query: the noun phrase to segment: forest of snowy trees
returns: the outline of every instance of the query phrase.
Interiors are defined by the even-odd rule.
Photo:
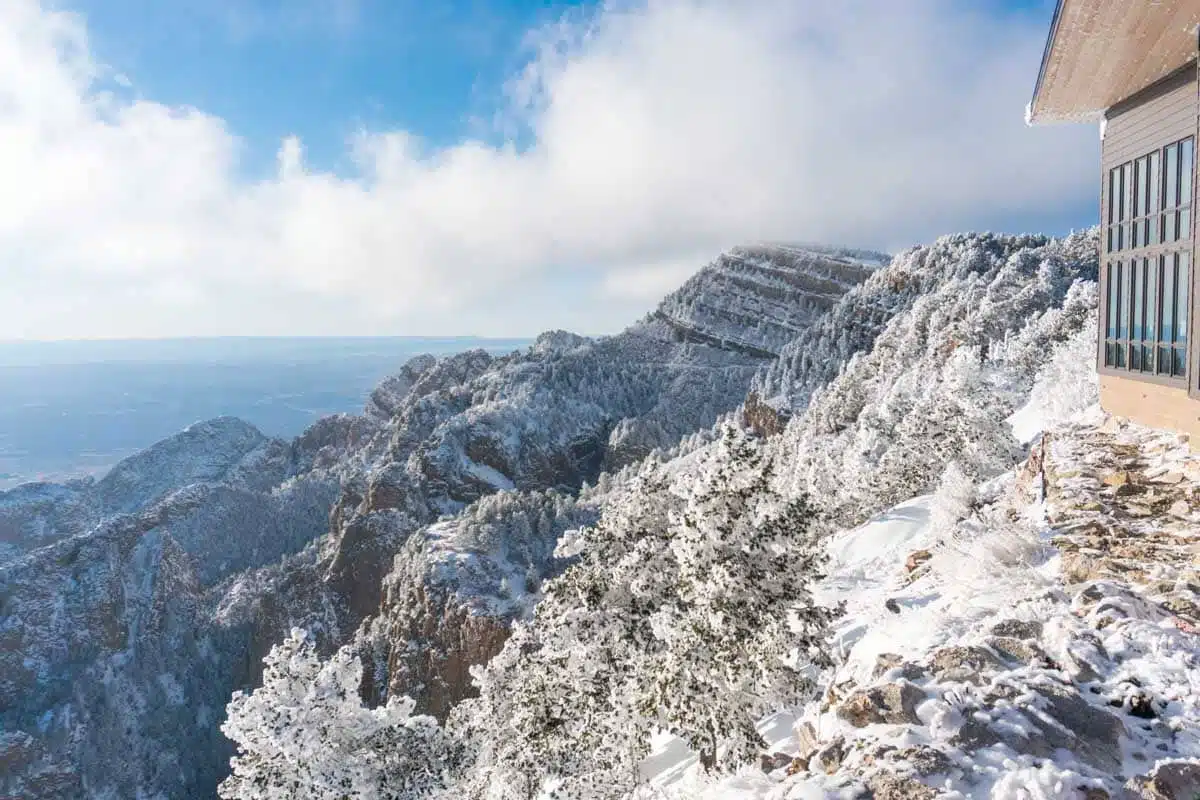
[[[902,254],[847,294],[755,381],[758,391],[791,419],[781,433],[766,439],[743,427],[738,417],[585,487],[577,501],[555,499],[558,516],[533,524],[517,490],[501,493],[472,517],[485,533],[481,547],[504,547],[506,525],[522,518],[525,532],[512,538],[528,575],[528,599],[499,655],[472,670],[477,696],[460,701],[443,722],[416,713],[413,699],[394,695],[375,708],[362,700],[363,665],[349,646],[322,662],[301,630],[271,652],[261,689],[233,697],[223,731],[239,748],[220,796],[230,798],[454,797],[523,800],[546,796],[585,800],[625,797],[645,782],[640,768],[655,734],[667,732],[683,740],[714,775],[757,760],[764,746],[754,723],[773,710],[801,707],[818,696],[838,656],[827,642],[839,609],[815,601],[812,588],[822,573],[822,538],[892,505],[940,486],[943,495],[1009,469],[1023,454],[1007,419],[1028,400],[1036,375],[1095,321],[1095,231],[1056,240],[986,235],[952,236]],[[583,512],[595,508],[594,522],[561,532],[558,521]]]

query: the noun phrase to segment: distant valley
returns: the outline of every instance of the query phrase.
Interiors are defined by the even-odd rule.
[[[498,355],[529,345],[528,339],[386,337],[229,338],[201,339],[53,342],[0,342],[0,491],[34,480],[62,480],[90,475],[99,477],[116,462],[198,421],[226,415],[245,419],[270,436],[293,437],[324,415],[359,411],[373,387],[417,353],[445,354],[479,348]]]

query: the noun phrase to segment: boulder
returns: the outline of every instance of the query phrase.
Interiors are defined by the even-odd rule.
[[[898,724],[921,724],[915,712],[916,707],[925,697],[925,692],[906,680],[855,692],[840,705],[837,711],[838,716],[857,728],[879,723]]]
[[[927,549],[922,549],[913,552],[907,557],[904,570],[908,573],[913,573],[932,558],[931,552]]]
[[[1001,660],[989,650],[976,646],[952,646],[936,651],[931,660],[932,670],[936,676],[944,680],[953,680],[978,683],[982,680],[980,673],[986,669],[1004,666]]]
[[[1126,783],[1125,788],[1131,792],[1133,797],[1142,800],[1192,800],[1200,795],[1200,762],[1191,762],[1178,761],[1160,764],[1149,775],[1136,777]]]
[[[867,780],[867,786],[871,793],[872,800],[934,800],[939,795],[935,790],[910,777],[896,775],[889,773],[879,773]]]
[[[997,636],[1028,640],[1037,640],[1041,635],[1043,627],[1041,622],[1033,621],[1024,621],[1013,619],[1005,619],[992,627],[991,633]]]
[[[1041,758],[1052,758],[1058,750],[1068,750],[1082,761],[1106,774],[1117,774],[1122,766],[1120,739],[1125,733],[1125,727],[1119,718],[1090,704],[1070,686],[1038,686],[1034,709],[1018,702],[1017,707],[1031,724],[1023,733],[1008,725],[992,727],[983,715],[969,715],[968,720],[951,740],[951,744],[970,752],[1003,743],[1018,753]],[[981,703],[984,708],[991,707],[1001,698],[990,693]]]
[[[760,758],[760,767],[764,773],[770,773],[788,766],[793,762],[792,757],[784,753],[774,752],[775,753],[762,754]]]
[[[902,656],[892,653],[878,654],[872,673],[872,679],[877,679],[883,675],[895,669],[900,669],[899,677],[912,681],[920,680],[926,676],[926,670],[919,665],[904,661]]]
[[[819,748],[819,741],[814,727],[811,722],[805,721],[805,722],[794,725],[793,730],[797,743],[797,757],[802,759],[806,762]]]
[[[993,636],[986,639],[988,646],[1007,659],[1024,664],[1031,664],[1048,665],[1045,653],[1035,644],[1018,638],[1001,636]]]
[[[1115,715],[1090,705],[1073,687],[1063,686],[1039,687],[1041,711],[1059,724],[1055,725],[1036,713],[1026,715],[1040,731],[1046,742],[1054,749],[1068,749],[1082,761],[1104,772],[1115,775],[1122,767],[1120,739],[1126,732],[1124,724]]]
[[[816,755],[817,762],[821,770],[827,775],[831,775],[837,772],[846,756],[845,741],[843,737],[839,737],[828,745],[820,750]]]

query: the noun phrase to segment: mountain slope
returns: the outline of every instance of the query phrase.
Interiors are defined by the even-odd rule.
[[[862,290],[849,293],[814,325],[823,332],[811,345],[834,363],[798,362],[773,368],[790,379],[770,398],[812,396],[787,420],[760,402],[753,410],[765,422],[755,439],[725,420],[723,436],[690,435],[670,461],[652,458],[608,478],[569,504],[512,491],[481,502],[455,524],[428,523],[409,538],[388,579],[384,607],[346,650],[365,661],[369,704],[410,691],[439,714],[453,704],[445,734],[456,738],[474,761],[437,776],[452,797],[522,798],[555,784],[594,798],[617,796],[636,783],[648,732],[665,728],[697,749],[713,767],[755,757],[756,732],[748,729],[768,698],[804,699],[840,651],[820,648],[830,610],[802,601],[795,607],[762,607],[763,598],[795,586],[800,597],[826,573],[809,550],[814,532],[837,533],[914,495],[936,489],[945,501],[931,520],[942,531],[996,498],[980,484],[1011,469],[1023,453],[1005,420],[1029,398],[1035,377],[1060,346],[1095,326],[1096,235],[1093,231],[1062,239],[983,235],[952,236],[902,255],[872,274]],[[836,686],[821,702],[868,726],[935,724],[916,715],[915,671],[848,696]],[[1080,730],[1109,719],[1066,689],[1041,695],[1048,705],[1036,758],[1087,739],[1053,733],[1063,711]],[[963,647],[936,654],[933,670],[961,675],[967,693],[984,660],[965,638]],[[869,785],[878,797],[935,797],[930,788],[906,775],[884,775]],[[833,747],[819,766],[832,772],[842,760],[879,771],[893,758],[885,747],[850,755]],[[257,733],[242,764],[251,773],[278,738],[242,717],[234,730]],[[461,681],[465,666],[501,650],[476,676],[485,693],[477,699]],[[544,559],[552,539],[601,513],[600,525],[560,541],[559,558]],[[347,776],[369,761],[370,742],[349,744]],[[971,713],[989,714],[1014,697],[968,697]],[[277,765],[260,774],[268,785],[285,785],[291,772]],[[763,565],[774,557],[797,567],[785,581]],[[554,577],[534,616],[528,590]],[[866,773],[848,773],[843,788],[856,797]],[[755,624],[788,616],[809,631]],[[1094,769],[1112,765],[1112,749],[1097,745]],[[876,617],[908,613],[889,595]],[[912,520],[920,509],[896,506],[893,521]],[[284,738],[293,742],[307,735],[297,722]],[[932,598],[897,594],[917,609]],[[930,775],[943,774],[938,755],[929,755]],[[461,570],[474,576],[466,583],[442,579]],[[508,640],[507,623],[519,615],[524,622]],[[990,746],[982,739],[968,743],[971,754]],[[849,637],[862,628],[852,617],[844,630]],[[1012,521],[1012,508],[1003,507],[995,519]],[[495,542],[521,542],[510,554]],[[911,572],[927,558],[913,554]]]
[[[12,558],[0,574],[0,793],[46,797],[211,797],[233,750],[217,729],[231,692],[258,684],[263,656],[296,625],[314,632],[324,653],[351,640],[375,656],[367,688],[381,696],[397,686],[447,708],[469,690],[465,668],[492,656],[543,575],[553,568],[550,551],[563,530],[589,520],[595,508],[572,500],[582,485],[708,426],[740,403],[754,373],[776,353],[783,332],[803,329],[816,309],[862,274],[838,252],[758,247],[754,270],[772,278],[734,281],[721,261],[704,269],[654,315],[615,336],[592,340],[561,332],[545,333],[528,351],[497,357],[478,350],[445,358],[417,357],[375,390],[362,416],[342,415],[321,420],[290,443],[268,439],[236,419],[205,422],[120,464],[100,482],[18,489],[0,496],[0,532]],[[729,342],[750,309],[763,315],[758,326]],[[778,292],[786,284],[810,299],[793,304]],[[391,638],[408,627],[423,634],[409,641]]]
[[[1200,790],[1200,693],[1197,688],[1200,619],[1194,558],[1200,462],[1178,436],[1119,421],[1099,411],[1096,373],[1079,375],[1078,360],[1094,353],[1094,332],[1089,326],[1055,357],[1069,362],[1041,373],[1032,411],[1039,435],[1029,459],[1014,470],[978,486],[960,477],[828,540],[832,562],[821,588],[827,600],[846,599],[850,605],[836,642],[846,656],[821,704],[764,722],[775,754],[733,780],[707,782],[690,770],[686,758],[660,751],[650,770],[670,796],[726,800],[874,792],[875,796],[968,798],[1190,797]],[[1063,422],[1063,406],[1086,410]]]
[[[703,340],[773,359],[782,347],[795,339],[847,292],[891,260],[886,254],[804,245],[760,245],[735,248],[664,300],[654,315],[685,340]]]
[[[1090,321],[1096,305],[1097,242],[1094,230],[1056,240],[1030,236],[958,235],[901,255],[843,300],[843,317],[862,307],[858,326],[822,329],[823,337],[810,347],[817,356],[798,358],[791,350],[759,378],[759,386],[807,404],[780,439],[781,458],[790,465],[792,488],[816,494],[840,524],[852,524],[930,488],[952,459],[974,477],[1002,472],[1014,465],[1021,452],[1003,422],[1027,398],[1037,370],[1055,347]],[[839,356],[847,342],[870,340],[871,345],[842,360]],[[828,383],[832,363],[841,365]]]

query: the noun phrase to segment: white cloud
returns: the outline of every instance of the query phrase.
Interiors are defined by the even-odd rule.
[[[717,251],[693,254],[689,256],[661,263],[639,264],[630,268],[617,268],[605,274],[601,283],[601,290],[604,297],[640,302],[652,307],[654,303],[679,286],[696,271],[698,265],[709,262],[720,253]]]
[[[341,177],[306,165],[301,141],[291,137],[280,145],[277,175],[257,182],[238,178],[239,141],[221,118],[107,93],[110,70],[95,62],[81,18],[40,8],[33,0],[7,0],[0,13],[0,337],[94,336],[333,332],[534,332],[564,310],[508,317],[496,311],[550,276],[592,288],[576,300],[596,320],[595,304],[611,303],[614,315],[677,281],[688,258],[743,240],[800,238],[866,246],[922,241],[940,233],[1087,208],[1094,192],[1097,146],[1091,128],[1025,128],[1021,114],[1037,72],[1045,20],[990,15],[947,0],[807,0],[665,0],[619,5],[536,33],[531,63],[511,83],[507,124],[525,131],[528,148],[470,143],[429,150],[412,131],[363,131],[346,145],[362,174]]]

